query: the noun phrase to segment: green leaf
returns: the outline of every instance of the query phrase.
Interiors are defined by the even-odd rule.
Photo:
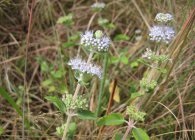
[[[124,56],[121,56],[120,61],[124,64],[128,64],[128,57]]]
[[[97,125],[99,126],[106,125],[119,125],[124,123],[125,121],[125,120],[121,114],[117,113],[112,113],[114,114],[110,114],[101,118],[97,121]]]
[[[41,64],[41,71],[44,72],[48,72],[49,71],[49,67],[47,63],[48,62],[42,61]]]
[[[71,13],[67,15],[59,18],[57,21],[58,24],[63,24],[69,26],[73,24],[73,13],[72,15]]]
[[[62,69],[58,69],[60,70],[54,71],[55,70],[51,71],[51,75],[55,78],[57,79],[58,78],[62,78],[64,73]]]
[[[64,48],[69,48],[77,45],[76,44],[76,43],[72,41],[69,41],[62,44],[63,49]]]
[[[109,63],[114,64],[115,64],[119,62],[121,60],[117,57],[112,56],[111,58],[111,62]]]
[[[130,65],[131,68],[135,68],[139,66],[139,65],[138,61],[133,61]]]
[[[22,117],[22,112],[19,107],[14,100],[10,95],[9,93],[4,90],[4,89],[0,87],[0,95],[8,101],[11,106],[15,109],[18,114]]]
[[[58,89],[61,94],[68,94],[68,90],[65,84],[63,83],[58,86],[60,88]]]
[[[0,137],[2,135],[4,131],[3,127],[0,126]]]
[[[150,139],[146,132],[140,128],[133,128],[132,134],[133,132],[133,138],[134,136],[135,140],[150,140]]]
[[[131,99],[134,99],[143,95],[144,94],[142,94],[138,92],[135,92],[131,94]]]
[[[48,79],[44,81],[40,84],[44,87],[47,87],[51,85],[53,83],[52,79]]]
[[[56,91],[56,87],[52,85],[48,87],[48,92],[51,93]]]
[[[62,100],[55,96],[47,96],[44,98],[51,102],[63,113],[65,112],[65,106]]]
[[[78,113],[78,117],[81,119],[86,120],[96,120],[97,118],[95,114],[95,113],[92,112],[87,110],[80,110],[76,113]]]
[[[128,36],[124,34],[119,34],[114,37],[114,41],[128,41],[130,39],[129,36]]]
[[[77,126],[75,122],[74,122],[70,123],[70,124],[68,128],[68,131],[69,135],[73,135],[75,133]]]
[[[109,22],[109,20],[104,18],[100,18],[98,19],[98,23],[100,26],[104,26],[108,24]]]
[[[124,134],[118,133],[117,132],[114,136],[114,140],[122,140]]]

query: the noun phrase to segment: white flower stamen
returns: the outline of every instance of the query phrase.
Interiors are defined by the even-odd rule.
[[[87,63],[84,59],[83,61],[82,59],[77,57],[77,58],[72,59],[68,62],[68,66],[69,65],[71,66],[73,70],[77,70],[83,73],[87,73],[89,74],[98,76],[100,79],[102,76],[102,71],[100,67],[95,65],[91,63]]]
[[[168,44],[174,37],[175,36],[175,32],[173,28],[168,26],[160,25],[156,25],[152,27],[151,27],[149,35],[151,41],[162,42],[164,42]]]

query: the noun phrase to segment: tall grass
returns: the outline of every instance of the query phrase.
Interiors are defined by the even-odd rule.
[[[32,1],[22,1],[4,0],[0,2],[0,66],[0,86],[4,92],[0,94],[0,131],[0,139],[59,139],[56,133],[56,127],[60,126],[66,116],[61,115],[55,107],[47,101],[44,97],[50,95],[57,95],[60,97],[65,93],[73,93],[76,84],[73,74],[66,64],[71,57],[79,53],[83,56],[86,56],[86,51],[79,47],[79,33],[87,29],[102,29],[110,36],[113,41],[109,53],[107,57],[94,55],[94,59],[99,63],[107,67],[104,79],[99,83],[95,80],[81,90],[79,94],[87,93],[90,98],[91,111],[96,112],[96,116],[102,116],[106,114],[110,96],[109,89],[111,85],[111,81],[116,80],[120,98],[119,102],[112,100],[110,108],[110,112],[118,112],[125,114],[126,105],[135,104],[147,113],[145,121],[135,125],[145,129],[151,139],[187,139],[191,140],[195,137],[194,96],[194,69],[195,65],[194,60],[194,37],[195,33],[194,28],[195,12],[193,8],[195,4],[194,0],[188,0],[187,2],[174,0],[172,1],[153,1],[149,2],[145,1],[114,1],[110,0],[106,1],[106,8],[102,12],[94,14],[90,7],[93,1],[58,1],[52,0],[35,1],[33,9],[32,20],[29,15]],[[161,65],[161,68],[167,68],[167,74],[161,74],[158,70],[149,68],[141,63],[139,59],[146,47],[156,47],[148,39],[148,29],[154,23],[153,19],[157,12],[170,12],[175,16],[174,26],[177,31],[177,35],[172,43],[165,49],[156,48],[156,51],[166,52],[169,48],[168,54],[172,61]],[[118,132],[124,135],[126,127],[122,125],[115,127],[106,127],[102,128],[98,127],[92,122],[73,119],[77,124],[77,131],[75,131],[73,139],[97,139],[99,133],[102,139],[111,139]],[[153,93],[135,100],[131,99],[131,95],[137,91],[143,92],[142,88],[139,86],[139,82],[145,74],[149,80],[154,79],[159,83]],[[56,24],[58,18],[69,14],[73,13],[73,25],[69,27]],[[102,26],[98,24],[98,17],[109,19],[109,26]],[[63,69],[63,75],[59,78],[55,78],[52,74],[61,69]],[[127,39],[117,40],[116,36],[120,34],[128,36]],[[140,36],[142,36],[141,40],[136,40],[137,36],[135,32],[137,29],[141,30]],[[53,84],[45,86],[43,81],[52,80]],[[28,118],[30,127],[24,124],[24,118]],[[28,98],[22,98],[23,92],[28,93]],[[76,42],[71,45],[67,46],[67,42]],[[23,106],[23,120],[20,114]],[[29,20],[31,23],[31,32],[29,29]],[[47,70],[43,71],[44,65]],[[70,38],[74,35],[73,41]],[[104,64],[101,62],[105,59]],[[64,85],[63,89],[60,85]]]

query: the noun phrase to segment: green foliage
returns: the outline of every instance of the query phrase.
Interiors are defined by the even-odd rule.
[[[95,35],[95,38],[99,39],[103,37],[103,32],[101,30],[97,30],[94,35]]]
[[[48,89],[46,90],[50,93],[58,93],[63,94],[68,93],[68,91],[67,87],[64,82],[64,80],[66,72],[63,65],[52,64],[48,62],[42,58],[41,57],[37,57],[37,61],[40,65],[41,71],[45,77],[45,80],[44,78],[41,84],[43,88]]]
[[[59,18],[57,21],[58,24],[65,24],[63,25],[69,26],[73,25],[74,21],[73,23],[73,14],[71,13],[67,15]]]
[[[127,41],[131,38],[130,37],[124,34],[119,34],[114,37],[114,41]]]
[[[4,131],[3,127],[0,126],[0,137],[2,135]]]
[[[138,92],[135,92],[131,93],[131,98],[132,100],[138,97],[143,96],[143,94]]]
[[[61,99],[56,96],[47,96],[44,98],[51,102],[63,113],[65,113],[66,109],[66,107],[64,103]]]
[[[20,108],[16,103],[12,97],[10,95],[4,88],[0,87],[0,95],[6,100],[7,100],[10,105],[15,109],[18,114],[22,117],[22,112]]]
[[[88,110],[80,110],[76,113],[78,113],[78,117],[83,120],[96,120],[97,118],[95,114],[95,113],[92,112]]]
[[[114,140],[121,140],[122,139],[124,134],[118,133],[117,132],[114,136]]]
[[[76,131],[77,126],[75,122],[74,122],[70,123],[70,124],[68,128],[68,137],[72,137]],[[64,130],[66,126],[66,124],[64,124],[61,126],[56,128],[56,134],[61,137],[63,134]]]
[[[150,140],[150,139],[146,132],[140,128],[133,128],[132,132],[133,134],[133,138],[134,136],[135,140]]]
[[[102,117],[97,121],[97,125],[99,126],[108,125],[119,125],[124,123],[125,121],[124,117],[122,115],[118,113],[114,113],[110,114],[106,116]]]
[[[88,107],[88,103],[86,98],[85,98],[81,95],[79,95],[74,99],[72,94],[65,94],[67,95],[63,96],[62,100],[65,106],[65,109],[66,111],[71,110],[86,109]]]
[[[103,18],[99,18],[98,21],[99,26],[100,26],[107,29],[114,29],[117,27],[112,23],[110,23],[108,19]]]
[[[118,55],[121,55],[119,57],[113,56],[111,56],[111,64],[115,64],[120,63],[127,65],[129,61],[128,59],[129,59],[126,53],[124,52],[122,52]]]
[[[81,96],[79,96],[75,99],[74,100],[72,94],[66,94],[65,97],[64,95],[62,99],[61,99],[56,96],[46,96],[45,98],[49,101],[53,103],[62,113],[66,113],[67,111],[72,110],[72,111],[75,110],[77,111],[77,109],[86,109],[87,105],[88,107],[87,101],[84,97],[80,95]]]
[[[80,37],[80,33],[78,33],[80,32],[76,33],[68,38],[67,42],[63,43],[62,44],[62,48],[64,49],[76,46],[79,44],[77,43]]]
[[[145,78],[143,78],[140,82],[140,86],[147,92],[151,92],[149,91],[155,90],[153,89],[157,86],[157,82],[154,80],[149,81]]]
[[[91,80],[93,76],[91,74],[84,72],[86,73],[83,73],[79,71],[76,71],[75,69],[74,75],[80,85],[87,86]]]
[[[131,62],[130,65],[131,68],[137,68],[139,65],[139,61],[136,60],[136,61]]]

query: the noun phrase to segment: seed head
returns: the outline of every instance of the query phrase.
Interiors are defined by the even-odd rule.
[[[146,48],[146,50],[142,56],[142,58],[144,58],[151,59],[154,54],[154,52],[152,52],[152,50],[148,48]]]

